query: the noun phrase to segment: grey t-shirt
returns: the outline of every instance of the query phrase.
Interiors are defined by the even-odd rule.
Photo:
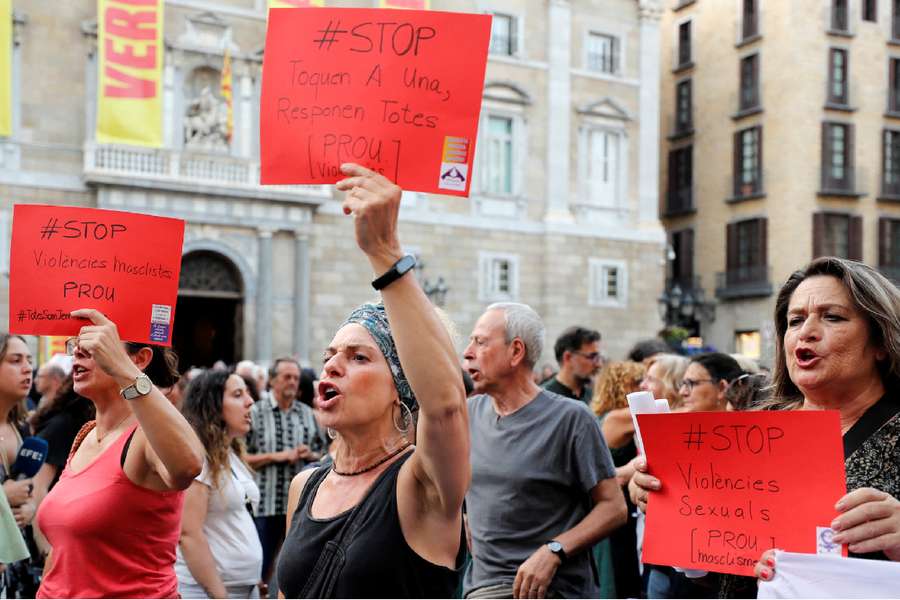
[[[519,566],[543,544],[578,524],[592,508],[590,490],[603,480],[614,477],[615,470],[597,419],[583,403],[542,390],[531,402],[508,416],[499,418],[488,395],[477,395],[469,399],[472,479],[466,498],[466,508],[472,540],[473,561],[464,578],[464,593],[486,586],[513,582]],[[562,563],[550,586],[550,592],[571,598],[599,597],[600,589],[588,549]]]

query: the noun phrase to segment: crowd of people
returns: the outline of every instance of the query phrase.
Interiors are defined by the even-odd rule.
[[[0,529],[3,593],[8,597],[428,597],[503,598],[587,597],[710,598],[755,597],[756,581],[775,578],[778,567],[770,550],[760,555],[755,578],[645,564],[640,560],[648,498],[663,486],[639,453],[626,395],[641,389],[668,401],[671,412],[836,409],[841,415],[848,493],[836,501],[835,542],[848,544],[852,557],[900,561],[900,293],[892,283],[862,263],[833,258],[819,258],[791,276],[778,294],[775,313],[776,355],[771,374],[744,357],[714,352],[684,358],[659,339],[639,342],[623,361],[605,360],[600,332],[578,325],[565,330],[553,345],[558,371],[537,373],[545,336],[542,318],[525,303],[488,305],[476,323],[459,360],[452,323],[425,296],[402,253],[397,234],[400,189],[382,175],[348,164],[339,184],[358,246],[372,267],[382,302],[358,307],[336,329],[317,374],[290,357],[279,358],[268,369],[249,361],[180,373],[171,349],[120,340],[115,323],[90,307],[72,313],[85,324],[67,344],[72,369],[44,364],[36,373],[28,345],[20,336],[0,336]],[[13,464],[30,435],[46,440],[47,459],[33,476],[16,475]],[[34,383],[38,401],[25,405]]]

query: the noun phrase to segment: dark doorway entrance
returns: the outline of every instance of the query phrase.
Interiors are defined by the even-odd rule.
[[[230,365],[241,358],[243,337],[243,288],[239,273],[231,261],[219,254],[207,251],[196,251],[183,256],[173,338],[173,346],[179,357],[179,368],[183,371],[191,367],[210,367],[219,359]]]

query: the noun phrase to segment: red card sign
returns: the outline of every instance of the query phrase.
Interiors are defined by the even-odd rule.
[[[340,164],[352,161],[377,170],[407,190],[467,196],[471,179],[491,22],[491,16],[444,12],[317,8],[313,9],[271,9],[265,51],[261,112],[261,183],[266,184],[329,184],[341,179]]]
[[[838,411],[771,411],[763,412],[723,412],[638,415],[650,472],[662,482],[662,490],[650,494],[643,550],[644,563],[753,576],[753,567],[764,551],[772,548],[815,554],[823,540],[832,552],[842,551],[828,538],[830,523],[837,515],[834,505],[846,492],[844,461]]]
[[[122,340],[170,346],[179,279],[184,229],[182,220],[90,208],[16,204],[14,208],[10,274],[10,332],[21,334],[52,335],[76,335],[86,321],[69,317],[70,311],[81,308],[95,308],[115,322]]]

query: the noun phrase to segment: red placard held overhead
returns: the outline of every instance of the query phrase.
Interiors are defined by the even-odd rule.
[[[20,334],[75,336],[86,321],[69,317],[70,311],[81,308],[95,308],[116,323],[121,340],[170,346],[179,279],[185,221],[125,212],[77,207],[35,205],[14,205],[10,274],[10,332]]]
[[[354,162],[380,172],[407,190],[467,196],[471,179],[491,24],[491,15],[424,11],[319,8],[315,9],[271,9],[265,51],[260,117],[261,179],[262,184],[331,184],[341,179],[340,164]]]
[[[834,505],[846,492],[843,450],[838,411],[766,411],[762,412],[711,412],[668,414],[638,414],[638,418],[650,472],[662,481],[662,489],[649,496],[642,559],[645,563],[742,575],[753,575],[753,567],[765,550],[776,548],[794,552],[846,554],[846,549],[831,542],[830,522],[838,515]]]

